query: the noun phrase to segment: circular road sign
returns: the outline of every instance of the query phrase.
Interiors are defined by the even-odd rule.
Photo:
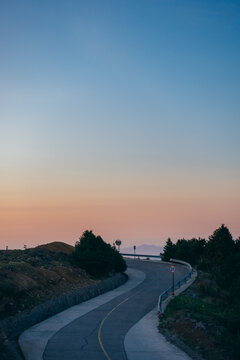
[[[169,269],[171,273],[175,273],[176,269],[177,268],[173,265],[172,264],[169,268]]]

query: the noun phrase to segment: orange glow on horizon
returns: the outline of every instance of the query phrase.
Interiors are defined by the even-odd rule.
[[[121,198],[110,200],[100,196],[98,200],[94,200],[87,202],[85,198],[81,204],[71,206],[70,204],[53,205],[49,204],[35,205],[23,205],[4,207],[0,207],[0,227],[1,249],[6,246],[22,248],[23,244],[31,246],[52,241],[63,241],[73,244],[85,229],[91,229],[108,241],[113,242],[115,238],[121,238],[126,247],[133,241],[138,244],[145,243],[152,243],[163,245],[167,237],[173,238],[207,236],[211,234],[213,230],[223,223],[229,227],[234,236],[237,236],[238,224],[239,203],[224,199],[213,202],[211,198],[207,203],[205,199],[198,199],[196,207],[191,199],[141,199]]]

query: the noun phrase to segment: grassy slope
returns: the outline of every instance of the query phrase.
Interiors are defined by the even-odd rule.
[[[175,336],[181,340],[198,354],[209,360],[222,360],[239,359],[239,339],[234,339],[230,327],[231,315],[228,309],[228,294],[218,287],[214,281],[210,277],[208,273],[199,272],[199,276],[189,289],[171,301],[159,323],[159,330],[165,334],[171,341],[171,334]]]
[[[59,242],[54,242],[48,244],[39,246],[33,249],[21,250],[0,251],[0,319],[16,314],[26,309],[31,308],[51,298],[75,288],[86,286],[95,282],[84,270],[70,266],[70,255],[74,248],[67,244]],[[0,360],[9,360],[14,359],[14,355],[10,353],[6,345],[6,340],[4,334],[0,331]]]
[[[36,305],[60,294],[68,291],[76,287],[88,285],[94,282],[85,271],[71,266],[70,261],[70,255],[73,249],[70,245],[62,243],[54,243],[32,249],[23,250],[18,250],[0,251],[0,319],[17,313]]]

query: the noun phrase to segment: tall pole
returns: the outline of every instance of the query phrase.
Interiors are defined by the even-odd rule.
[[[172,294],[174,297],[174,271],[172,274]]]
[[[176,269],[175,265],[171,264],[169,269],[172,274],[172,296],[174,296],[174,274],[176,270]]]

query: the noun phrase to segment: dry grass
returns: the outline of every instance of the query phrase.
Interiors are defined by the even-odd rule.
[[[61,252],[66,254],[69,255],[73,252],[74,248],[74,247],[68,244],[61,242],[51,242],[46,244],[37,246],[35,249],[45,249],[54,252]]]
[[[0,319],[15,314],[32,307],[51,298],[78,287],[84,287],[95,282],[84,270],[71,266],[70,257],[73,247],[64,243],[55,242],[50,244],[42,245],[33,249],[24,250],[0,251]]]

